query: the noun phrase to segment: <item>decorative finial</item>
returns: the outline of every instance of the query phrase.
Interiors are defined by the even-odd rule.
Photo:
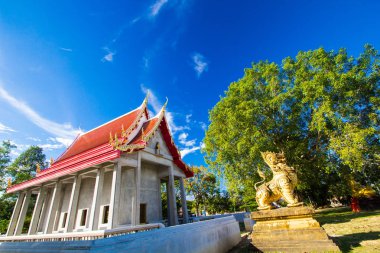
[[[163,106],[162,109],[164,112],[166,109],[166,107],[168,103],[168,99],[166,96],[166,101]]]
[[[127,138],[127,134],[124,128],[124,126],[122,123],[122,128],[121,137],[123,138]]]
[[[54,158],[52,156],[50,159],[50,167],[54,162]]]
[[[12,179],[10,178],[8,178],[8,182],[7,186],[8,188],[12,186]]]
[[[146,105],[148,102],[148,101],[150,94],[150,90],[148,89],[146,93],[146,96],[143,103]]]
[[[36,172],[37,174],[41,172],[40,164],[37,163],[36,166]]]
[[[113,139],[112,133],[110,130],[109,144],[112,145],[112,144],[114,140]]]

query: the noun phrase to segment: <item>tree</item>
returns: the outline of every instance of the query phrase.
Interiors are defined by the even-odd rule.
[[[345,186],[342,194],[347,194],[349,182],[348,174],[359,173],[368,181],[379,182],[380,148],[379,142],[380,100],[379,92],[380,80],[380,56],[373,47],[366,45],[363,53],[357,58],[348,55],[345,49],[329,52],[321,48],[313,51],[299,52],[296,58],[284,58],[281,66],[275,63],[263,62],[253,63],[252,68],[246,69],[244,77],[230,85],[225,94],[210,112],[210,123],[204,141],[205,145],[206,161],[214,171],[225,177],[228,190],[244,191],[244,199],[254,199],[254,182],[259,181],[257,170],[259,168],[269,175],[269,172],[260,155],[260,151],[284,151],[289,164],[295,167],[301,182],[297,188],[305,201],[309,200],[322,205],[332,193],[331,187],[339,183]]]
[[[7,186],[6,178],[12,178],[12,182],[13,184],[22,182],[30,179],[34,177],[36,173],[37,164],[43,166],[45,161],[45,156],[42,151],[42,148],[36,146],[32,146],[22,153],[11,163],[10,152],[12,148],[16,147],[9,142],[11,141],[4,141],[2,146],[0,146],[0,170],[1,190],[3,191],[0,197],[0,233],[5,233],[7,229],[8,224],[11,217],[13,208],[15,203],[15,197],[11,194],[5,194],[4,192]],[[28,211],[26,221],[24,225],[23,232],[28,226],[28,222],[30,222],[32,209]],[[32,198],[29,207],[31,209],[36,198]]]
[[[194,166],[192,169],[194,173],[194,176],[185,180],[184,183],[185,183],[186,191],[194,196],[194,204],[196,211],[197,216],[201,215],[200,214],[200,206],[207,204],[207,199],[214,195],[217,188],[217,181],[215,175],[210,172],[203,166],[198,167]]]
[[[11,175],[13,179],[13,183],[19,183],[28,180],[32,178],[36,175],[37,164],[41,166],[41,168],[44,166],[46,157],[43,153],[43,148],[36,146],[31,146],[17,157],[9,167],[8,170],[9,175]]]
[[[7,167],[8,167],[11,161],[10,155],[12,147],[13,148],[15,148],[15,145],[12,145],[10,141],[3,141],[1,146],[0,147],[0,195],[4,192],[7,186],[6,174]]]

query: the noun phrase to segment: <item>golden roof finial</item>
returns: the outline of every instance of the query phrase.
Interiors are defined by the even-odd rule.
[[[36,166],[36,172],[37,174],[41,172],[40,164],[37,163]]]
[[[109,143],[111,146],[114,140],[113,139],[112,133],[111,130],[109,134],[110,134],[109,141]]]
[[[50,159],[50,167],[54,162],[54,158],[52,156]]]
[[[163,106],[162,109],[163,113],[166,109],[166,107],[168,103],[168,99],[166,96],[166,101]]]
[[[8,186],[8,188],[12,186],[12,179],[10,178],[8,178],[7,188]]]
[[[127,134],[124,128],[124,126],[122,123],[122,128],[121,137],[123,138],[127,138]]]
[[[144,104],[146,105],[148,102],[148,101],[150,94],[150,90],[148,89],[146,93],[146,96],[143,103]]]

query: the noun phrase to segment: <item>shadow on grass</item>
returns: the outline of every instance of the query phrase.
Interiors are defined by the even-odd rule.
[[[359,218],[375,216],[380,215],[380,210],[374,211],[362,211],[358,213],[353,213],[350,209],[346,208],[344,208],[340,210],[331,210],[318,213],[312,217],[314,218],[319,222],[321,226],[325,224],[335,224],[348,222],[352,220],[352,219]]]
[[[360,244],[362,241],[371,240],[376,240],[380,239],[380,232],[368,232],[366,233],[360,233],[350,234],[342,236],[336,237],[331,237],[331,238],[337,245],[343,253],[344,253],[348,252],[354,248],[361,246]]]

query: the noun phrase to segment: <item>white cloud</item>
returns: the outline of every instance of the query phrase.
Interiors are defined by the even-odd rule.
[[[186,123],[190,123],[191,120],[190,120],[192,116],[192,114],[188,114],[187,116],[186,114]]]
[[[5,124],[0,123],[0,133],[15,132],[16,132],[15,130],[9,127],[4,125]],[[1,90],[1,86],[0,88]]]
[[[154,17],[154,16],[158,15],[161,9],[168,1],[169,0],[157,0],[150,8],[151,10],[150,15]]]
[[[183,145],[187,147],[193,147],[196,143],[196,139],[191,140],[187,140],[188,135],[189,134],[184,132],[182,133],[178,136],[178,138],[179,142]]]
[[[70,52],[74,51],[73,50],[69,48],[60,47],[59,49],[63,51]]]
[[[194,147],[190,148],[186,148],[180,151],[181,155],[182,159],[183,158],[187,155],[191,153],[193,153],[201,148],[199,147]]]
[[[108,62],[113,62],[114,55],[117,53],[112,51],[107,47],[104,47],[106,48],[102,48],[106,51],[106,54],[102,59],[103,62],[107,61]]]
[[[29,137],[26,139],[31,140],[37,142],[41,142],[41,139],[33,137]]]
[[[52,144],[46,143],[48,144],[43,144],[37,145],[40,147],[45,150],[51,150],[64,148],[66,146],[63,144]]]
[[[25,116],[29,120],[33,123],[47,132],[53,134],[59,142],[66,146],[68,146],[71,142],[78,134],[82,133],[82,130],[74,128],[70,123],[66,123],[62,124],[54,122],[45,118],[40,115],[25,103],[22,101],[17,99],[9,94],[5,89],[0,86],[0,98],[4,99],[7,102]]]
[[[208,70],[208,64],[205,58],[202,54],[198,53],[194,53],[192,57],[194,69],[196,71],[198,78],[204,72]]]

